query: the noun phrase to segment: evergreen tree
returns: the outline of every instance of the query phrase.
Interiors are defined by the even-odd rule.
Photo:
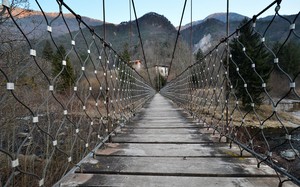
[[[122,80],[121,85],[122,87],[123,85],[123,80],[128,81],[128,76],[127,78],[126,73],[129,73],[128,69],[126,67],[125,63],[126,64],[129,65],[130,59],[130,54],[128,48],[128,43],[125,43],[123,47],[123,52],[121,53],[121,57],[125,64],[122,63],[120,64],[119,65],[119,79],[121,79]]]
[[[69,56],[68,58],[67,56],[66,63],[64,70],[63,67],[62,60],[63,62],[65,55],[66,57],[66,52],[63,46],[59,46],[58,50],[56,52],[53,56],[52,61],[52,72],[53,76],[56,76],[61,72],[61,73],[56,84],[56,89],[59,91],[64,91],[73,85],[73,84],[75,77],[73,68],[70,62]],[[62,71],[63,68],[63,72],[60,71]]]
[[[203,63],[199,69],[198,66],[193,67],[191,70],[192,78],[191,76],[191,81],[192,85],[190,85],[194,88],[198,88],[199,84],[198,83],[199,79],[197,75],[198,75],[199,71],[201,72],[205,69],[206,65]],[[195,54],[196,62],[196,63],[200,63],[201,61],[204,57],[204,55],[201,49],[198,49],[197,53]]]
[[[283,44],[279,43],[276,43],[273,48],[273,50],[276,54],[277,52],[277,56],[279,59],[279,64],[283,69],[285,71],[294,77],[300,72],[300,62],[299,64],[300,58],[300,45],[294,42],[289,42],[288,44],[287,42],[280,50],[281,45]]]
[[[119,68],[118,75],[120,82],[121,80],[120,84],[120,88],[121,86],[123,89],[124,83],[124,82],[127,78],[126,74],[127,72],[126,73],[127,69],[126,71],[126,65],[123,63],[119,63],[119,67],[118,70]]]
[[[198,49],[198,50],[195,56],[196,58],[196,62],[199,62],[204,56],[204,55],[201,49]]]
[[[46,42],[43,49],[42,54],[43,58],[46,60],[47,60],[51,61],[53,57],[53,50],[51,45],[49,41],[50,40],[46,40]]]
[[[265,48],[261,47],[260,37],[257,33],[253,32],[252,33],[253,29],[250,24],[244,25],[247,23],[247,19],[242,21],[241,26],[246,25],[240,29],[239,39],[233,39],[230,45],[232,57],[233,61],[237,64],[240,74],[246,82],[248,91],[251,96],[250,98],[247,92],[243,81],[240,77],[237,72],[237,68],[231,60],[229,66],[229,75],[232,83],[235,89],[237,95],[242,101],[242,103],[245,108],[249,108],[252,102],[251,99],[252,99],[256,106],[258,106],[262,103],[263,97],[262,93],[263,91],[262,83],[267,83],[269,76],[269,72],[271,65],[270,61],[270,57]],[[253,65],[255,65],[255,69],[264,81],[261,80],[254,70]],[[244,46],[246,51],[247,56],[244,53],[243,46]],[[247,57],[248,55],[252,60],[252,61]]]
[[[123,51],[121,55],[121,56],[125,63],[129,63],[131,58],[130,57],[129,48],[128,43],[125,43],[123,47]]]
[[[197,77],[198,71],[198,67],[197,69],[195,65],[192,69],[191,67],[191,74],[192,74],[190,82],[192,83],[191,87],[195,89],[198,88],[198,75]]]

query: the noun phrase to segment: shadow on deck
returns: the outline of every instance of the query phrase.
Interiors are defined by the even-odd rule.
[[[278,178],[276,174],[272,169],[265,165],[261,165],[259,169],[256,166],[256,159],[246,154],[240,157],[238,147],[234,146],[230,149],[227,143],[223,142],[218,142],[218,137],[212,135],[212,132],[204,128],[202,124],[196,122],[180,109],[174,106],[170,101],[158,94],[135,116],[135,118],[122,129],[118,129],[116,135],[112,139],[113,143],[107,143],[96,152],[96,157],[83,160],[81,168],[63,178],[56,186],[165,186],[204,186],[208,187],[217,186],[254,186],[278,186]],[[288,182],[283,186],[297,186]]]

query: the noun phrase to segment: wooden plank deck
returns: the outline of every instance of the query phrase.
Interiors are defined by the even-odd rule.
[[[256,160],[248,154],[239,158],[239,151],[237,147],[230,149],[226,143],[216,141],[218,137],[214,137],[211,132],[207,131],[199,124],[190,119],[178,108],[174,107],[170,101],[157,94],[150,103],[139,112],[133,121],[118,131],[112,143],[107,143],[96,152],[96,158],[88,158],[83,161],[81,168],[63,178],[57,185],[62,186],[171,186],[205,186],[209,187],[218,186],[243,186],[248,187],[255,186],[278,186],[278,179],[274,171],[267,166],[263,165],[258,169],[256,166]],[[297,186],[290,183],[284,183],[284,186]]]

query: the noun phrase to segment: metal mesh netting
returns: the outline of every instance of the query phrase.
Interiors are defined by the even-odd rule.
[[[124,62],[108,42],[103,40],[94,29],[88,26],[82,18],[71,10],[61,1],[56,2],[59,11],[53,18],[45,14],[38,1],[35,1],[43,14],[44,18],[42,22],[35,23],[36,28],[30,28],[18,21],[19,16],[15,12],[10,5],[2,5],[7,19],[1,26],[1,39],[0,80],[1,84],[0,111],[1,115],[0,122],[0,167],[1,186],[50,186],[60,179],[65,173],[83,158],[94,151],[103,141],[107,140],[108,136],[119,125],[126,122],[155,92],[138,73]],[[62,30],[67,30],[67,34],[61,34]],[[66,9],[72,14],[65,14]],[[72,21],[75,25],[69,26]]]
[[[300,135],[300,120],[299,115],[300,91],[298,87],[299,83],[300,45],[300,30],[296,27],[300,22],[300,12],[290,16],[281,16],[280,11],[280,1],[275,1],[265,9],[250,20],[246,20],[228,37],[224,39],[200,60],[188,68],[163,88],[160,93],[172,100],[180,106],[190,111],[190,113],[208,128],[212,128],[214,132],[219,134],[221,141],[233,142],[239,145],[242,156],[243,151],[248,151],[256,157],[258,166],[263,162],[275,169],[281,182],[287,179],[281,179],[280,174],[284,174],[290,180],[299,185],[300,167],[299,163]],[[274,8],[274,15],[264,22],[257,22],[260,15],[269,8]],[[277,30],[276,36],[270,34],[270,30]]]

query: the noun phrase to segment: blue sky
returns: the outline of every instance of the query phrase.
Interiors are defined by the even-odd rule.
[[[171,21],[173,25],[178,26],[180,22],[181,13],[183,8],[184,0],[134,0],[138,17],[140,17],[146,13],[151,12],[155,12],[165,16]],[[103,0],[64,0],[64,2],[70,6],[74,11],[82,16],[85,16],[97,19],[103,20],[102,3]],[[227,0],[192,0],[193,6],[193,11],[192,20],[194,21],[202,19],[213,13],[220,12],[226,12],[226,4]],[[129,0],[105,0],[106,10],[106,21],[108,22],[117,24],[121,22],[130,20],[129,7]],[[230,12],[235,12],[251,17],[261,11],[268,5],[274,1],[272,0],[230,0]],[[287,14],[295,14],[299,12],[300,6],[299,0],[282,0],[280,13],[284,15]],[[58,11],[57,5],[55,0],[38,0],[45,12],[54,12]],[[191,19],[191,0],[188,0],[186,10],[184,17],[183,24],[189,23]],[[38,10],[37,6],[34,0],[29,0],[31,9]],[[274,6],[263,16],[266,16],[274,13]],[[132,11],[132,19],[134,19],[133,9]]]

